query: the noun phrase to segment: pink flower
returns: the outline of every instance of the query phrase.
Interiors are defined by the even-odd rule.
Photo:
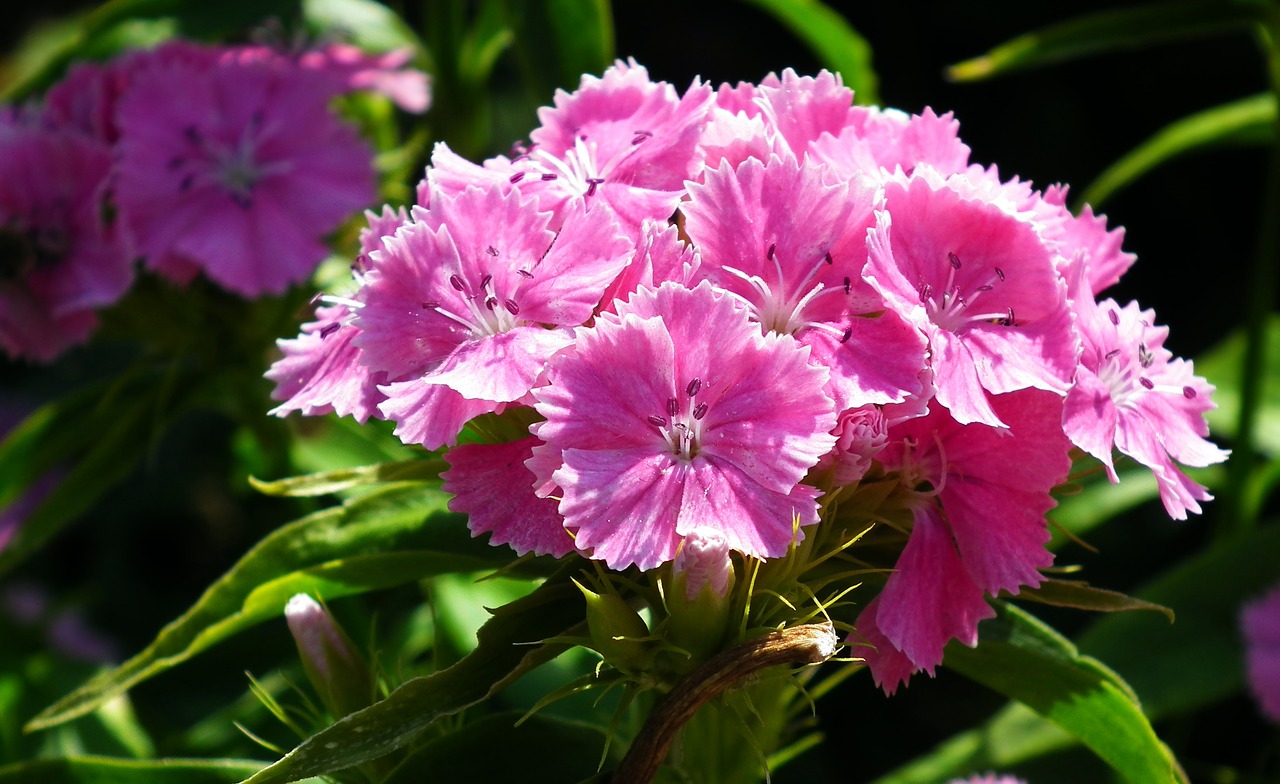
[[[1077,346],[1066,301],[1065,284],[1059,279],[1051,252],[1044,246],[1031,223],[1005,211],[998,202],[983,200],[983,188],[962,175],[942,180],[924,166],[905,182],[891,181],[885,187],[885,204],[868,239],[870,254],[865,276],[899,314],[926,332],[939,400],[958,421],[1002,426],[987,397],[1030,387],[1065,394],[1074,368]]]
[[[536,496],[534,490],[535,475],[524,463],[531,457],[533,447],[542,443],[538,438],[529,437],[512,442],[495,444],[462,444],[454,447],[444,454],[451,468],[441,474],[444,490],[456,496],[449,502],[450,510],[468,515],[468,526],[475,536],[490,532],[492,545],[507,544],[519,554],[532,553],[560,557],[574,550],[574,541],[567,533],[555,500]]]
[[[898,110],[873,107],[854,107],[850,114],[848,125],[834,134],[824,135],[812,143],[809,148],[815,159],[828,165],[845,177],[861,172],[874,177],[886,177],[899,169],[907,175],[913,174],[916,165],[926,164],[941,174],[948,175],[964,171],[968,164],[969,148],[958,139],[959,124],[950,113],[939,116],[927,107],[921,115],[908,115]]]
[[[622,226],[634,234],[646,219],[667,220],[684,194],[684,181],[695,176],[702,161],[697,146],[713,97],[709,87],[695,83],[681,98],[669,84],[650,81],[646,70],[632,61],[618,61],[600,77],[584,76],[578,89],[572,94],[557,90],[554,106],[539,109],[540,126],[530,134],[531,145],[518,147],[511,158],[500,156],[477,167],[438,144],[429,176],[434,184],[451,194],[472,185],[505,184],[537,199],[539,209],[560,214],[570,202],[585,201],[591,210],[599,206],[617,216]]]
[[[879,295],[862,281],[868,227],[872,226],[875,192],[869,181],[858,179],[827,184],[822,168],[774,156],[766,164],[751,158],[732,170],[726,165],[707,174],[704,183],[691,186],[689,202],[681,208],[686,217],[685,229],[701,256],[693,280],[708,280],[743,304],[764,330],[792,335],[811,348],[813,360],[831,369],[828,391],[840,409],[875,403],[898,402],[922,389],[917,373],[925,366],[923,335],[887,309]]]
[[[998,775],[994,773],[988,773],[984,774],[974,774],[966,778],[959,778],[953,779],[947,784],[1027,784],[1026,782],[1013,776],[1007,775]]]
[[[685,598],[693,602],[705,588],[717,596],[724,597],[730,588],[734,573],[728,541],[721,532],[713,528],[695,528],[684,538],[672,563],[673,575],[683,575],[685,586]]]
[[[1163,346],[1169,329],[1154,325],[1154,312],[1131,302],[1122,308],[1110,299],[1095,304],[1080,271],[1072,300],[1083,345],[1074,383],[1066,397],[1063,424],[1066,433],[1075,444],[1104,463],[1112,482],[1118,481],[1112,462],[1112,447],[1150,468],[1156,477],[1163,504],[1173,519],[1185,519],[1188,511],[1200,513],[1198,501],[1212,498],[1206,490],[1181,472],[1174,462],[1192,466],[1204,466],[1224,460],[1228,454],[1203,438],[1209,434],[1203,413],[1214,407],[1211,397],[1213,387],[1194,373],[1192,362],[1176,359]]]
[[[1280,723],[1280,584],[1257,599],[1245,605],[1241,612],[1240,621],[1244,642],[1248,684],[1263,714],[1273,721]]]
[[[781,557],[793,540],[793,526],[817,523],[817,489],[799,484],[806,472],[833,444],[834,413],[831,400],[821,391],[828,372],[808,362],[808,351],[786,335],[762,334],[733,300],[704,283],[691,290],[670,282],[655,290],[641,289],[613,315],[602,314],[592,329],[579,330],[574,349],[552,361],[548,385],[535,388],[536,409],[547,420],[533,427],[545,444],[530,462],[540,484],[550,481],[561,488],[560,510],[580,549],[618,570],[632,564],[646,570],[673,559],[681,538],[700,526],[721,532],[732,549],[757,558]]]
[[[841,411],[833,433],[837,439],[835,448],[821,459],[814,470],[830,471],[832,484],[837,487],[849,485],[861,479],[871,468],[874,460],[885,447],[888,440],[886,418],[879,408],[870,405]]]
[[[1023,586],[1038,586],[1042,580],[1039,570],[1053,563],[1045,545],[1049,538],[1044,515],[1055,503],[1048,492],[1068,474],[1070,445],[1061,432],[1061,401],[1055,394],[1030,390],[995,397],[991,404],[1008,426],[1007,431],[979,424],[962,425],[943,409],[905,422],[890,431],[891,443],[879,457],[887,470],[900,470],[903,485],[916,493],[909,503],[913,521],[909,540],[874,607],[866,608],[856,626],[865,638],[878,633],[887,644],[865,656],[878,684],[891,694],[909,672],[923,669],[931,673],[942,658],[943,647],[953,637],[972,647],[977,641],[977,621],[994,615],[983,597],[1005,591],[1016,594]]]
[[[182,281],[201,271],[226,288],[248,297],[278,292],[307,278],[326,254],[325,236],[375,195],[371,153],[350,125],[340,122],[327,108],[333,93],[329,76],[279,59],[199,65],[179,62],[152,67],[137,75],[118,103],[119,130],[117,196],[120,215],[149,266]]]
[[[102,143],[71,129],[50,128],[25,117],[0,118],[0,346],[12,357],[48,362],[66,349],[85,340],[97,324],[96,311],[119,300],[133,281],[133,265],[114,228],[104,218],[104,190],[111,163],[110,150]]]
[[[466,421],[480,414],[498,411],[526,395],[534,386],[548,358],[573,342],[571,328],[588,321],[606,287],[624,266],[629,245],[607,213],[571,213],[558,233],[550,231],[550,215],[515,193],[472,188],[454,197],[433,195],[430,209],[414,208],[412,221],[385,242],[384,249],[372,254],[373,268],[357,297],[363,304],[354,323],[362,333],[353,341],[362,350],[362,361],[371,372],[385,372],[390,382],[380,389],[388,397],[379,409],[398,424],[396,433],[408,443],[420,443],[430,449],[453,442]]]
[[[300,58],[301,66],[328,72],[336,78],[342,91],[370,90],[385,95],[407,112],[424,113],[430,106],[429,80],[426,74],[416,69],[405,67],[412,61],[412,49],[404,48],[380,54],[369,54],[350,44],[333,43],[316,50],[304,52]]]

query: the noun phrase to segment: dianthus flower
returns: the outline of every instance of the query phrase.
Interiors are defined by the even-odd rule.
[[[119,300],[133,280],[133,265],[114,228],[104,217],[104,188],[111,164],[110,150],[101,143],[73,129],[49,128],[31,117],[0,118],[0,345],[8,355],[47,363],[68,347],[84,341],[97,324],[96,311]]]
[[[225,288],[245,296],[276,293],[307,278],[326,254],[325,236],[374,197],[372,153],[353,128],[333,115],[327,106],[334,93],[330,76],[280,59],[195,65],[182,61],[151,67],[137,74],[118,102],[118,172],[115,190],[120,216],[148,266],[182,281],[200,271]]]
[[[1280,724],[1280,585],[1276,585],[1256,600],[1246,604],[1241,613],[1240,621],[1245,650],[1247,682],[1263,714]]]
[[[681,538],[701,525],[720,531],[732,549],[757,558],[781,557],[794,539],[793,523],[806,526],[817,522],[817,489],[800,483],[808,469],[833,445],[833,401],[822,391],[828,372],[808,361],[808,350],[788,335],[763,334],[732,298],[704,283],[691,290],[670,282],[656,289],[641,289],[612,313],[599,316],[593,328],[579,330],[573,349],[552,360],[548,384],[535,389],[536,409],[546,420],[533,428],[545,444],[530,463],[540,483],[560,488],[560,511],[579,549],[619,570],[631,564],[646,570],[673,559]]]

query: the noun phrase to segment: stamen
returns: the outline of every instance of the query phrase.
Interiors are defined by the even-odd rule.
[[[1149,390],[1154,389],[1154,383],[1149,379],[1144,376],[1138,378],[1139,383],[1145,388]]]
[[[449,281],[450,285],[456,290],[460,292],[465,292],[466,290],[465,284],[459,275],[454,274],[450,276]]]
[[[341,323],[335,322],[326,325],[319,330],[320,337],[323,339],[337,331],[341,328]]]
[[[594,197],[597,187],[606,181],[602,178],[588,178],[587,181],[589,185],[585,195]]]
[[[775,260],[776,252],[776,243],[772,243],[769,247],[767,253],[767,258],[770,260]]]
[[[704,401],[697,406],[693,411],[692,415],[694,420],[701,420],[707,412],[708,408],[708,404]]]
[[[513,184],[517,184],[525,177],[526,173],[524,172],[519,172],[512,175],[509,179],[509,183]]]
[[[541,181],[550,181],[558,179],[558,175],[551,173],[545,173],[541,175]]]
[[[831,265],[834,263],[833,258],[830,252],[827,252],[824,257],[825,264]]]
[[[499,256],[499,251],[491,245],[487,247],[486,251],[490,256],[495,257]]]
[[[851,337],[853,331],[851,326],[845,328],[840,337],[838,341],[842,344],[846,343]]]
[[[1005,272],[999,267],[995,267],[994,270],[999,280],[1002,282],[1005,280]]]
[[[1185,399],[1194,399],[1198,396],[1196,390],[1189,386],[1183,386],[1182,393]]]
[[[435,300],[428,300],[421,303],[421,306],[425,309],[430,310],[434,310],[440,307],[440,303]]]
[[[491,296],[485,299],[485,305],[488,310],[493,311],[497,307],[498,301],[495,297]]]
[[[952,252],[948,252],[948,260],[953,269],[957,270],[961,268],[961,262],[958,256]]]
[[[667,402],[667,411],[669,416],[674,417],[678,414],[679,409],[677,399],[674,397],[670,397]]]
[[[505,308],[513,315],[518,315],[520,309],[518,304],[512,299],[507,299],[504,303]]]
[[[1118,326],[1119,322],[1119,318],[1118,314],[1114,311],[1108,311],[1108,315],[1110,320],[1112,324]]]
[[[1140,365],[1144,368],[1149,368],[1153,363],[1155,358],[1153,353],[1148,350],[1144,343],[1140,343],[1138,355]]]
[[[1113,359],[1121,353],[1121,349],[1114,349],[1104,354],[1104,359],[1109,360]]]
[[[637,130],[633,132],[634,136],[631,142],[632,145],[636,145],[641,143],[649,138],[653,136],[652,132],[645,130]]]
[[[847,276],[843,278],[844,292],[846,294],[851,294],[852,287],[851,278]]]
[[[688,384],[686,388],[687,395],[691,397],[695,396],[701,388],[701,379],[698,377],[694,377]]]
[[[523,269],[518,269],[516,273],[525,278],[530,279],[534,277],[530,271]]]
[[[656,415],[651,415],[647,418],[649,423],[659,428],[666,428],[669,422],[663,417]]]

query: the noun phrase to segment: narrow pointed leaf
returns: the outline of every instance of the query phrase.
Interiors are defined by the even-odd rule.
[[[958,81],[970,81],[1108,51],[1141,47],[1173,40],[1216,35],[1236,30],[1262,20],[1260,4],[1241,0],[1177,0],[1170,2],[1120,8],[1080,17],[1046,27],[1017,37],[992,49],[985,55],[951,66],[947,72],[949,78]]]
[[[579,566],[569,565],[525,597],[495,610],[492,618],[478,631],[476,648],[456,664],[444,670],[407,681],[380,702],[348,716],[306,740],[280,760],[245,780],[244,784],[275,784],[330,773],[364,763],[408,745],[438,718],[454,714],[485,699],[522,674],[564,651],[563,644],[541,642],[564,635],[583,621],[585,611],[581,595],[568,578]]]
[[[263,494],[280,497],[312,497],[333,494],[370,484],[398,481],[434,479],[447,467],[442,459],[433,457],[426,459],[417,459],[335,470],[270,481],[264,481],[251,477],[249,481],[254,488]]]
[[[1072,734],[1128,781],[1134,784],[1184,782],[1185,778],[1166,746],[1158,739],[1130,688],[1116,675],[1094,658],[1080,655],[1071,643],[1042,623],[1014,607],[1003,606],[996,617],[980,625],[980,644],[974,650],[954,642],[946,651],[945,665],[984,685],[1022,703]]]
[[[1092,586],[1083,581],[1047,579],[1037,589],[1021,591],[1018,595],[1020,599],[1056,606],[1098,612],[1119,612],[1140,610],[1151,611],[1163,614],[1170,624],[1175,621],[1175,613],[1170,608],[1121,593]]]
[[[1107,168],[1081,195],[1080,201],[1096,208],[1152,169],[1178,156],[1213,146],[1248,144],[1263,145],[1271,143],[1275,135],[1276,108],[1274,95],[1267,93],[1249,97],[1200,112],[1172,123]]]
[[[856,103],[867,105],[879,103],[878,77],[872,64],[872,50],[870,44],[837,12],[818,0],[747,0],[774,16],[813,51],[825,67],[840,74],[845,85],[853,89]]]
[[[236,565],[209,588],[190,610],[164,628],[149,647],[116,669],[102,673],[35,717],[28,725],[28,731],[53,726],[83,714],[143,680],[183,662],[203,650],[266,619],[280,617],[285,601],[297,590],[331,591],[325,598],[379,588],[432,573],[474,570],[486,561],[493,569],[510,558],[507,552],[470,538],[460,517],[445,512],[445,494],[421,483],[398,483],[338,507],[322,511],[278,529],[248,552]]]
[[[207,759],[177,759],[129,760],[106,757],[81,756],[75,757],[36,760],[0,767],[0,784],[30,784],[35,781],[44,784],[232,784],[263,764],[249,760]]]

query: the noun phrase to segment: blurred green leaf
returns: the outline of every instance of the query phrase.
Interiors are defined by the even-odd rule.
[[[282,759],[245,780],[244,784],[273,784],[329,773],[368,762],[409,744],[439,717],[452,715],[491,696],[517,677],[564,651],[564,644],[542,642],[565,634],[584,620],[582,596],[568,578],[582,567],[571,563],[528,595],[493,611],[493,617],[478,631],[476,649],[450,668],[405,682],[382,701],[346,717],[303,742]]]
[[[997,617],[984,622],[979,626],[980,644],[973,650],[955,641],[946,649],[945,666],[1026,705],[1075,736],[1128,781],[1138,784],[1187,781],[1163,743],[1158,739],[1128,685],[1094,658],[1080,655],[1069,641],[1035,618],[1008,604],[999,608]]]
[[[250,484],[257,490],[267,495],[285,497],[313,497],[337,493],[370,484],[410,480],[434,480],[446,467],[441,457],[393,462],[361,467],[341,469],[270,481],[263,481],[250,477]]]
[[[118,668],[104,672],[35,717],[27,727],[28,731],[49,727],[75,718],[134,685],[263,620],[281,616],[285,602],[296,591],[314,590],[326,599],[384,587],[431,574],[499,567],[511,557],[509,552],[470,538],[460,517],[446,512],[444,494],[420,483],[399,483],[349,502],[340,507],[324,510],[278,529],[249,551],[233,568],[212,585],[189,611],[163,629],[149,647]]]
[[[384,4],[370,0],[301,0],[301,14],[314,35],[332,35],[336,33],[339,37],[368,51],[385,52],[410,46],[416,53],[421,51],[422,43],[413,29],[396,13]]]
[[[161,759],[145,761],[86,756],[57,759],[42,759],[0,767],[0,784],[142,784],[228,784],[238,781],[245,775],[260,767],[262,763],[253,761],[217,759]]]
[[[486,781],[565,782],[577,781],[595,774],[607,735],[600,727],[537,714],[516,726],[523,714],[513,712],[488,716],[425,744],[397,768],[382,784],[417,784],[424,781]],[[501,755],[493,753],[494,749],[502,749]]]
[[[1097,207],[1154,168],[1176,157],[1199,149],[1228,144],[1270,144],[1275,136],[1276,107],[1274,94],[1264,93],[1205,110],[1172,123],[1111,165],[1080,195],[1079,202]]]
[[[1240,395],[1239,390],[1241,368],[1243,361],[1245,338],[1244,330],[1236,330],[1218,345],[1195,361],[1195,371],[1216,386],[1213,397],[1218,407],[1205,415],[1213,432],[1233,438],[1239,422]],[[1265,373],[1255,428],[1255,446],[1272,459],[1280,457],[1280,316],[1273,314],[1267,324],[1266,333],[1267,357],[1260,363]]]
[[[818,0],[746,0],[773,15],[814,52],[825,67],[840,74],[845,85],[853,89],[856,103],[866,105],[879,104],[878,78],[873,66],[871,45],[838,13]]]
[[[1141,47],[1174,40],[1212,36],[1244,28],[1262,20],[1264,11],[1262,5],[1248,0],[1176,0],[1171,2],[1120,8],[1080,17],[1046,27],[1017,37],[992,49],[985,55],[951,66],[947,71],[948,78],[958,81],[971,81],[1113,50]]]

